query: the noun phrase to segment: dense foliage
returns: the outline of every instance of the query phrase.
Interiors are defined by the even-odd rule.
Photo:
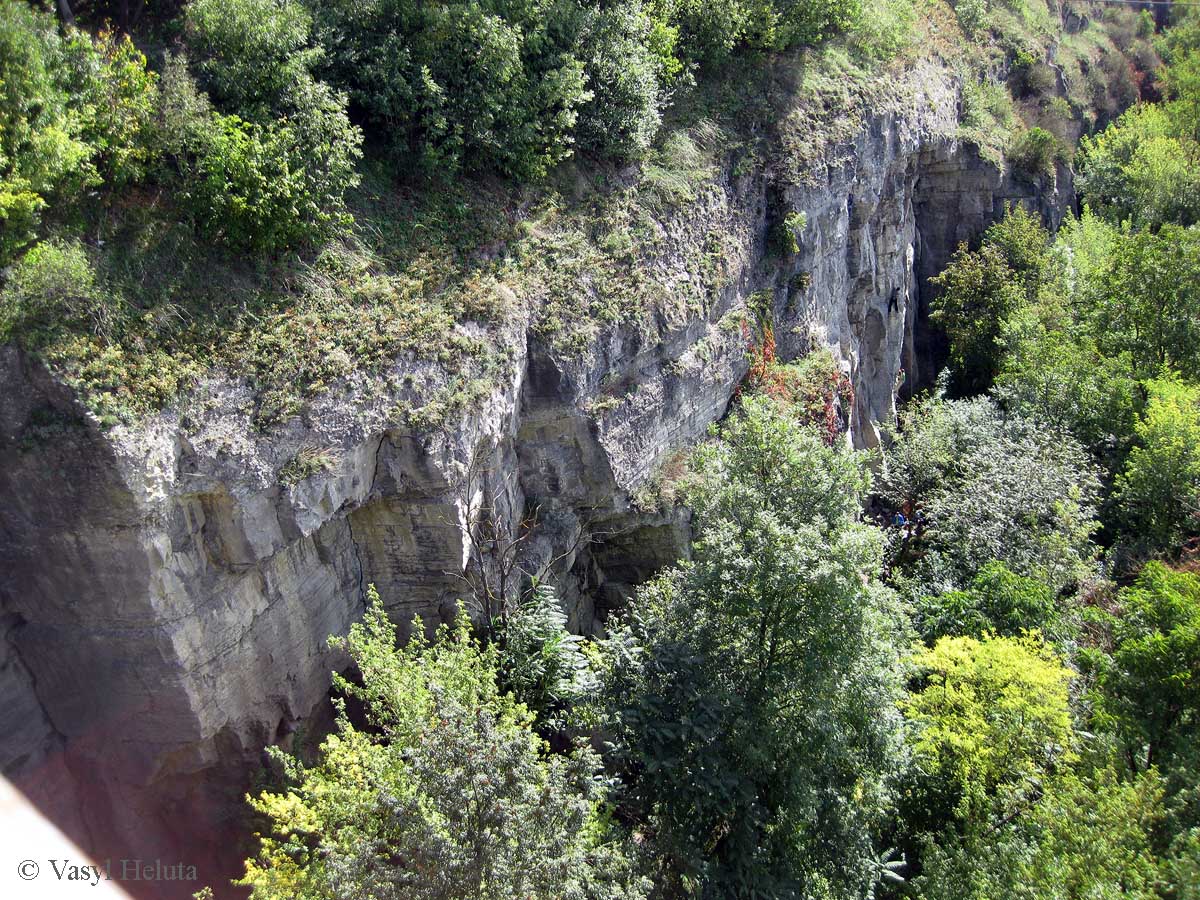
[[[0,266],[8,263],[37,235],[42,216],[52,204],[60,217],[76,214],[80,196],[98,187],[119,188],[143,176],[154,155],[153,101],[155,78],[146,68],[146,59],[126,37],[104,32],[94,38],[76,31],[61,35],[52,16],[19,0],[5,0],[0,7],[0,226]]]
[[[342,705],[336,732],[324,740],[318,765],[308,767],[282,756],[291,785],[286,793],[264,793],[252,803],[272,826],[243,880],[256,900],[300,900],[335,897],[382,898],[638,898],[646,887],[632,869],[617,832],[604,815],[605,789],[594,752],[580,747],[566,754],[550,754],[533,730],[530,711],[498,687],[499,661],[495,647],[481,647],[470,635],[465,617],[427,642],[420,629],[403,649],[396,648],[396,632],[373,589],[366,616],[339,644],[349,652],[361,676],[361,685],[335,676],[337,687],[364,705],[367,722],[355,727]]]
[[[770,397],[746,400],[715,442],[697,451],[688,498],[700,520],[691,564],[665,572],[642,590],[627,622],[608,640],[614,659],[607,686],[629,798],[639,820],[654,833],[662,885],[715,897],[792,896],[854,896],[868,889],[880,871],[874,843],[890,798],[888,776],[899,748],[896,651],[897,612],[889,592],[877,582],[881,546],[877,530],[858,521],[858,509],[868,482],[862,456],[826,446],[819,434],[788,419]]]
[[[920,509],[926,523],[919,534],[908,535],[896,551],[909,574],[925,589],[952,590],[963,588],[989,561],[998,561],[1018,575],[1043,580],[1057,592],[1087,576],[1096,551],[1091,542],[1097,481],[1083,449],[1069,435],[1048,429],[1031,420],[1005,414],[990,399],[948,400],[937,397],[910,406],[889,455],[881,490],[896,506]]]
[[[942,291],[932,307],[949,340],[953,390],[974,399],[929,398],[911,406],[885,459],[884,498],[913,518],[893,537],[892,578],[913,600],[916,625],[929,645],[914,656],[913,692],[902,703],[914,734],[913,757],[896,835],[912,866],[905,895],[923,898],[1185,898],[1195,896],[1199,807],[1197,803],[1200,583],[1192,567],[1200,514],[1197,269],[1196,65],[1200,58],[1200,20],[1193,13],[1161,37],[1163,103],[1139,105],[1081,145],[1078,161],[1085,210],[1052,235],[1024,210],[1013,209],[973,248],[963,245],[934,285]],[[1003,540],[976,543],[994,518],[1002,522]],[[945,516],[962,521],[947,542]],[[1039,533],[1039,552],[1019,552]],[[954,568],[934,564],[948,549]]]
[[[980,640],[968,637],[942,637],[932,647],[920,649],[912,659],[916,687],[900,704],[914,733],[912,784],[904,803],[910,822],[955,823],[969,829],[1026,802],[1030,793],[1072,753],[1072,733],[1068,699],[1069,670],[1037,637],[1012,638],[987,636]]]

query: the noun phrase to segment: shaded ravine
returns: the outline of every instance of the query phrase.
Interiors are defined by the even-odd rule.
[[[98,856],[194,863],[201,883],[224,885],[246,852],[244,794],[265,746],[291,733],[327,702],[330,671],[344,663],[325,643],[361,614],[365,585],[374,583],[397,622],[445,619],[463,592],[481,508],[510,536],[536,511],[537,526],[522,546],[522,566],[555,582],[578,631],[594,630],[637,582],[686,551],[688,522],[681,511],[640,511],[630,499],[678,449],[693,443],[724,413],[747,367],[745,321],[751,297],[767,298],[782,359],[829,347],[852,379],[856,399],[846,418],[857,446],[877,445],[880,425],[893,419],[901,367],[906,390],[933,377],[938,351],[926,328],[927,277],[941,269],[958,241],[975,237],[1014,199],[1031,203],[1056,225],[1072,194],[1051,181],[1025,183],[954,140],[959,101],[954,78],[937,68],[915,75],[911,108],[869,117],[853,142],[828,148],[798,182],[783,181],[769,166],[738,178],[728,172],[664,223],[667,250],[645,274],[668,288],[699,284],[700,305],[652,310],[641,321],[610,326],[579,357],[564,357],[538,334],[528,309],[496,331],[508,352],[488,396],[433,433],[414,433],[394,420],[395,397],[336,390],[314,400],[304,416],[266,434],[253,430],[247,385],[216,375],[203,387],[209,400],[197,425],[171,409],[134,428],[100,429],[41,365],[10,346],[0,353],[0,572],[0,763],[6,776],[67,833]],[[278,470],[304,446],[329,449],[332,465],[292,486],[279,483]],[[717,230],[731,249],[718,279],[692,271],[693,248]],[[781,256],[770,238],[779,221],[794,211],[808,219],[796,253]],[[127,886],[147,897],[188,897],[199,883]],[[393,376],[416,365],[398,360]]]

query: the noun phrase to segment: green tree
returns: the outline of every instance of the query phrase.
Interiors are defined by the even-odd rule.
[[[1191,154],[1189,158],[1193,165],[1200,161],[1200,87],[1200,48],[1193,48],[1176,56],[1166,70],[1164,79],[1170,101],[1165,109],[1181,136],[1186,142]]]
[[[1078,159],[1080,195],[1091,208],[1117,221],[1128,219],[1151,226],[1174,222],[1185,225],[1195,222],[1200,214],[1200,170],[1186,161],[1194,161],[1196,148],[1193,138],[1181,136],[1179,127],[1164,105],[1149,104],[1136,107],[1126,112],[1103,132],[1081,140]]]
[[[1188,377],[1200,376],[1200,232],[1166,224],[1156,232],[1124,230],[1112,250],[1108,264],[1099,274],[1093,301],[1094,328],[1101,351],[1110,356],[1128,353],[1139,378],[1154,378],[1165,366],[1178,370]]]
[[[532,0],[514,4],[465,0],[449,4],[424,4],[410,0],[323,0],[315,5],[319,39],[328,50],[329,70],[380,128],[389,132],[397,149],[413,154],[428,170],[495,169],[517,178],[535,178],[569,154],[579,109],[590,97],[577,47],[588,17],[570,0]]]
[[[86,199],[90,189],[121,186],[142,176],[153,155],[151,133],[154,77],[146,71],[146,61],[127,38],[104,33],[95,39],[73,28],[60,36],[52,13],[17,0],[0,0],[0,266],[7,264],[34,239],[44,210],[53,203],[60,218]]]
[[[1136,554],[1172,551],[1187,536],[1196,533],[1200,511],[1200,389],[1173,379],[1161,379],[1147,384],[1149,399],[1143,416],[1136,426],[1138,444],[1130,452],[1123,470],[1117,478],[1115,498],[1128,545]]]
[[[1033,302],[1043,284],[1050,279],[1055,260],[1048,251],[1049,235],[1037,215],[1016,204],[1011,204],[1001,219],[986,230],[980,249],[973,252],[961,244],[942,273],[930,281],[941,290],[932,305],[931,318],[945,329],[950,342],[950,359],[954,370],[956,387],[964,394],[976,393],[989,388],[1000,368],[1003,348],[1001,340],[1005,323],[1024,306]]]
[[[655,849],[664,858],[663,884],[716,897],[860,895],[879,875],[873,843],[889,800],[887,777],[898,755],[896,650],[892,639],[899,626],[891,594],[879,585],[880,543],[878,532],[858,520],[868,479],[863,456],[827,446],[817,432],[791,422],[770,398],[752,397],[729,419],[719,439],[697,452],[687,496],[696,513],[697,536],[691,564],[668,571],[642,589],[623,626],[610,638],[607,683],[620,755],[628,774],[630,802],[656,836]]]
[[[1000,340],[1004,356],[994,392],[1006,409],[1071,432],[1092,452],[1103,457],[1123,452],[1132,438],[1140,397],[1130,353],[1114,352],[1110,336],[1102,333],[1096,313],[1106,275],[1123,231],[1086,208],[1080,217],[1069,217],[1061,226],[1043,269],[1045,275],[1035,296],[1002,324]]]
[[[1024,289],[1026,301],[1033,301],[1042,285],[1050,276],[1054,259],[1048,251],[1050,235],[1038,214],[1017,203],[1010,203],[1000,220],[989,226],[984,235],[983,243],[999,250],[1007,266],[1018,278]]]
[[[1004,354],[994,393],[1003,406],[1017,414],[1044,422],[1050,427],[1070,432],[1090,450],[1098,453],[1124,445],[1132,438],[1140,396],[1128,354],[1109,355],[1102,352],[1088,326],[1077,322],[1055,297],[1047,297],[1036,306],[1023,307],[1004,324],[1000,340]]]
[[[312,23],[310,14],[299,0],[191,0],[185,13],[185,32],[190,50],[204,79],[204,85],[217,100],[244,116],[249,116],[252,106],[265,103],[269,106],[295,82],[307,78],[311,68],[320,58],[320,50],[309,46]]]
[[[966,589],[922,598],[917,607],[917,628],[929,643],[942,636],[961,636],[982,637],[988,634],[1016,637],[1027,631],[1055,632],[1059,626],[1057,607],[1054,594],[1048,586],[1037,580],[1016,575],[999,562],[991,562],[982,567]]]
[[[1095,676],[1094,708],[1097,725],[1113,731],[1121,740],[1132,768],[1137,771],[1157,765],[1165,769],[1183,767],[1195,774],[1200,764],[1200,577],[1153,561],[1142,570],[1134,584],[1120,591],[1117,614],[1106,617],[1111,633],[1111,653],[1092,650],[1083,659]]]
[[[1153,838],[1162,821],[1162,781],[1151,772],[1132,781],[1121,781],[1109,767],[1084,774],[1068,771],[1047,780],[1043,795],[1012,817],[980,832],[929,838],[922,853],[923,871],[911,885],[911,895],[922,900],[1045,900],[1052,897],[1073,900],[1158,900],[1159,865],[1153,850]]]
[[[571,718],[598,688],[597,678],[584,650],[584,639],[567,631],[567,618],[555,593],[547,585],[539,584],[497,628],[501,650],[499,671],[502,686],[506,688],[535,715],[539,726],[556,731],[566,728]]]
[[[1200,826],[1179,834],[1173,841],[1170,854],[1163,860],[1161,867],[1161,880],[1163,884],[1163,894],[1171,900],[1200,900]]]
[[[1020,281],[1009,266],[1001,247],[985,242],[978,251],[970,251],[965,243],[961,244],[944,270],[930,281],[940,290],[931,307],[931,319],[944,329],[950,342],[950,360],[954,370],[956,387],[966,396],[989,388],[999,370],[1001,357],[999,340],[1002,324],[1021,304],[1024,294]]]
[[[1067,694],[1071,673],[1037,635],[1021,637],[941,637],[932,647],[919,649],[912,658],[915,687],[899,704],[912,728],[913,786],[905,795],[906,818],[915,833],[955,820],[965,829],[1000,820],[1026,804],[1044,778],[1073,757],[1073,733]]]
[[[334,897],[458,900],[462,898],[619,898],[644,896],[646,885],[635,875],[603,814],[604,790],[594,753],[583,748],[566,755],[548,755],[525,707],[497,688],[498,652],[472,640],[465,617],[428,643],[418,622],[408,646],[396,648],[396,633],[372,588],[366,617],[336,644],[348,651],[362,675],[361,687],[335,675],[336,686],[364,703],[370,731],[353,726],[342,707],[336,732],[321,745],[320,761],[310,768],[284,757],[292,785],[285,793],[262,793],[251,805],[272,823],[242,881],[256,900],[324,900]]]
[[[921,510],[928,523],[923,532],[902,544],[897,560],[899,580],[909,582],[916,596],[962,589],[986,563],[996,560],[1018,575],[1043,581],[1055,594],[1089,574],[1096,550],[1090,539],[1095,528],[1094,505],[1099,486],[1094,469],[1078,442],[1035,421],[1005,415],[987,399],[950,401],[937,397],[912,406],[902,418],[902,428],[885,454],[881,493],[898,506],[908,503]]]

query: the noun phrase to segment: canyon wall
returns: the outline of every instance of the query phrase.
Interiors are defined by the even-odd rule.
[[[828,346],[853,381],[855,402],[845,415],[854,444],[875,447],[895,413],[896,392],[931,379],[937,351],[923,325],[929,297],[923,280],[940,269],[958,241],[975,237],[1013,199],[1033,203],[1055,224],[1072,196],[1068,184],[1022,182],[955,140],[959,100],[955,79],[931,63],[911,74],[901,101],[864,117],[852,139],[831,143],[790,177],[771,163],[739,175],[733,167],[662,222],[667,248],[644,273],[674,295],[695,295],[697,302],[651,309],[638,322],[607,326],[581,355],[560,354],[531,327],[533,309],[522,308],[492,336],[509,351],[486,396],[434,431],[417,432],[396,421],[394,398],[349,382],[312,401],[305,414],[267,433],[254,430],[249,387],[231,374],[213,373],[187,412],[172,408],[135,427],[99,428],[41,365],[10,346],[0,353],[0,692],[0,762],[6,775],[70,834],[100,855],[188,862],[218,889],[246,852],[241,802],[265,745],[283,740],[328,708],[329,672],[345,663],[325,643],[361,614],[366,586],[374,583],[397,622],[445,620],[471,581],[509,592],[521,576],[506,563],[505,546],[527,532],[515,555],[521,571],[541,573],[558,586],[576,629],[594,631],[639,581],[687,550],[687,514],[639,498],[679,450],[695,442],[723,414],[748,366],[743,322],[769,313],[783,360]],[[725,237],[720,277],[696,269],[695,250],[714,230]],[[771,237],[791,212],[806,216],[797,253],[781,252]],[[316,471],[294,484],[281,483],[280,469],[307,450],[322,454]],[[155,887],[147,896],[188,896],[199,884]],[[430,368],[419,382],[431,390],[451,375]],[[398,359],[391,376],[411,374],[415,363]]]

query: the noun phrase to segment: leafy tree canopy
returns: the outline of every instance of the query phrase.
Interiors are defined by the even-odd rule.
[[[1016,637],[1027,631],[1053,632],[1059,628],[1059,614],[1054,593],[1048,586],[1038,580],[1016,575],[999,562],[991,562],[982,567],[966,589],[922,598],[916,611],[918,628],[924,638],[931,642],[942,636],[963,636],[982,637],[987,634]]]
[[[985,822],[1000,809],[1000,817],[1024,801],[1046,775],[1073,757],[1073,732],[1067,697],[1071,673],[1036,634],[1023,637],[944,637],[911,657],[917,688],[900,702],[914,731],[913,746],[919,814],[949,814],[967,825]]]
[[[407,647],[396,647],[396,632],[372,588],[366,617],[336,644],[347,650],[361,673],[361,686],[335,675],[335,685],[364,704],[370,730],[353,726],[342,708],[336,732],[322,743],[319,762],[310,768],[286,759],[292,785],[286,792],[261,794],[251,804],[272,823],[242,882],[257,900],[326,900],[331,897],[400,898],[619,898],[644,896],[646,885],[637,877],[604,814],[605,791],[595,754],[582,748],[565,755],[548,755],[526,708],[496,686],[499,663],[496,647],[483,648],[471,637],[465,617],[427,642],[419,623]]]
[[[1197,516],[1200,512],[1200,389],[1175,379],[1162,379],[1148,383],[1149,400],[1143,416],[1136,426],[1137,444],[1130,452],[1123,470],[1118,476],[1115,496],[1128,548],[1136,554],[1174,551],[1185,537],[1197,533]]]
[[[920,510],[927,523],[922,533],[906,541],[896,562],[918,593],[939,593],[963,588],[986,563],[999,561],[1015,574],[1045,582],[1055,594],[1089,574],[1096,551],[1090,540],[1095,527],[1094,504],[1099,486],[1093,469],[1082,448],[1070,437],[1033,421],[1003,414],[990,399],[952,400],[937,397],[909,406],[902,419],[902,427],[885,456],[885,472],[880,491],[896,505]]]
[[[880,555],[879,533],[857,520],[868,478],[862,456],[826,445],[817,431],[794,424],[769,397],[748,397],[715,441],[696,453],[688,495],[699,525],[692,563],[665,573],[642,589],[624,624],[608,641],[610,665],[606,688],[630,785],[630,801],[657,836],[664,885],[690,886],[710,897],[862,893],[879,875],[873,842],[888,800],[886,775],[898,751],[897,676],[893,634],[900,627],[890,595],[875,581]]]
[[[1106,618],[1111,632],[1111,654],[1092,650],[1084,659],[1097,676],[1096,713],[1099,724],[1116,732],[1124,741],[1130,762],[1139,770],[1154,765],[1184,766],[1193,773],[1200,770],[1200,616],[1200,577],[1191,572],[1174,570],[1161,563],[1155,561],[1146,565],[1134,583],[1120,592],[1117,613]]]

